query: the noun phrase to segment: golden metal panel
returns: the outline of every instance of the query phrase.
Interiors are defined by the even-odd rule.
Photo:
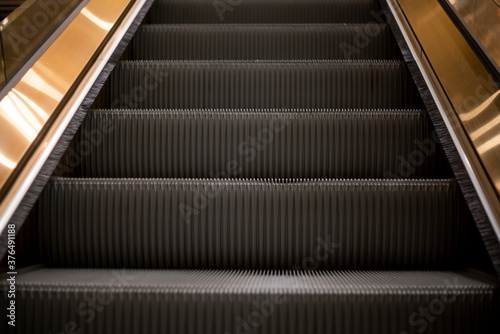
[[[9,186],[0,205],[0,232],[5,225],[43,165],[82,101],[128,28],[144,4],[146,0],[91,0],[20,81],[0,102],[0,189],[9,180]],[[101,45],[113,28],[112,36],[102,50]],[[61,107],[62,99],[67,99],[65,105]],[[79,83],[76,89],[72,92],[75,83]],[[121,18],[128,8],[127,14]],[[10,178],[15,174],[16,179]],[[31,146],[36,141],[37,145]]]
[[[2,49],[0,46],[0,90],[3,86],[4,87],[6,81],[5,77],[5,73],[4,58]]]
[[[471,167],[477,182],[478,190],[483,196],[485,207],[490,210],[492,221],[500,222],[500,117],[500,90],[467,42],[448,16],[437,0],[398,0],[389,0],[390,5],[395,8],[399,5],[411,28],[423,53],[416,55],[421,59],[425,59],[432,68],[429,72],[433,72],[438,80],[446,96],[441,100],[447,99],[451,108],[444,108],[444,113],[460,143],[459,150],[464,150],[466,159],[465,164],[467,168]],[[496,231],[500,233],[500,226],[495,226]]]
[[[492,0],[448,0],[450,4],[454,7],[456,11],[461,18],[468,26],[470,30],[475,36],[498,66],[500,66],[500,5]]]
[[[82,0],[51,0],[47,1],[27,0],[10,15],[0,23],[0,27],[5,64],[6,78],[10,78],[15,72],[36,49],[39,45],[45,41],[50,34],[78,4]]]

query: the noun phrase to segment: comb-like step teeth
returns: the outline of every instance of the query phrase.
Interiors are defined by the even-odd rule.
[[[213,178],[241,177],[273,178],[277,177],[294,178],[406,178],[433,177],[445,175],[442,171],[444,156],[435,136],[425,111],[413,110],[158,110],[152,111],[130,110],[95,110],[87,116],[73,145],[75,150],[71,149],[62,161],[60,171],[71,170],[71,162],[75,155],[81,157],[81,173],[74,174],[86,177]]]
[[[377,1],[369,0],[317,0],[313,1],[293,0],[164,0],[158,0],[153,5],[149,14],[151,23],[275,23],[361,23],[382,20],[381,11]]]
[[[223,60],[276,59],[400,59],[400,53],[387,25],[383,24],[353,24],[349,25],[333,24],[275,25],[189,25],[145,25],[139,29],[132,42],[132,58],[139,60],[164,60],[168,59],[203,60],[218,59]]]
[[[86,333],[110,333],[110,327],[113,333],[258,333],[266,334],[285,333],[319,333],[366,334],[371,333],[415,333],[427,323],[425,334],[447,334],[452,327],[454,333],[498,333],[499,293],[498,281],[491,277],[464,271],[454,272],[398,271],[390,272],[368,271],[204,271],[64,270],[42,269],[18,275],[16,281],[16,303],[18,314],[24,318],[16,326],[19,333],[59,333],[69,322]],[[0,326],[8,334],[7,322],[3,321]],[[2,277],[2,289],[7,290],[6,279]],[[0,305],[6,309],[5,298],[0,297]],[[423,321],[425,316],[432,317],[432,323]],[[49,316],[63,321],[47,321]]]
[[[317,252],[320,259],[313,259],[314,267],[334,269],[390,268],[395,269],[449,268],[461,260],[460,249],[464,237],[463,232],[464,217],[460,214],[459,191],[455,181],[339,180],[207,180],[139,179],[135,180],[115,179],[75,179],[55,178],[46,188],[40,200],[39,228],[41,235],[41,246],[44,263],[52,266],[132,268],[290,268]]]
[[[394,28],[391,13],[381,10],[380,0],[156,0],[145,22],[107,81],[55,174],[44,189],[27,224],[15,231],[17,273],[0,273],[0,307],[3,311],[0,334],[64,333],[286,334],[410,334],[500,334],[500,280],[467,267],[494,272],[456,181],[451,174],[416,87],[389,28]],[[91,10],[87,24],[108,24]],[[20,258],[24,248],[32,248],[35,256]],[[13,311],[16,317],[16,327],[9,325]],[[35,267],[24,267],[24,263],[40,263]]]
[[[397,61],[161,61],[139,62],[134,61],[119,63],[110,76],[110,91],[109,102],[111,108],[172,109],[206,108],[210,109],[227,108],[368,108],[396,109],[401,108],[419,108],[421,103],[414,85],[411,81],[405,63]]]

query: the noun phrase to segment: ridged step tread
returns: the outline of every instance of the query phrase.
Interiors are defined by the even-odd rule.
[[[397,271],[391,272],[369,271],[198,271],[62,270],[42,269],[18,275],[16,281],[16,303],[18,320],[17,327],[12,328],[2,321],[2,333],[61,333],[70,322],[85,333],[273,333],[331,333],[344,334],[397,333],[451,333],[498,333],[499,295],[499,281],[492,277],[468,271],[448,272]],[[0,305],[5,311],[7,282],[2,276]]]
[[[288,59],[399,59],[401,54],[387,24],[339,24],[247,25],[226,24],[204,25],[183,25],[143,25],[137,32],[132,42],[132,59],[139,60],[211,60]]]
[[[58,267],[127,268],[148,269],[183,268],[187,269],[220,268],[262,269],[289,268],[317,251],[323,259],[317,263],[317,268],[340,269],[397,269],[452,268],[461,262],[461,249],[466,236],[464,227],[466,216],[461,213],[459,188],[454,180],[387,181],[381,180],[258,180],[82,179],[54,178],[46,187],[40,199],[39,212],[39,225],[42,259],[45,264]]]
[[[62,170],[76,171],[67,175],[88,177],[149,178],[228,178],[422,178],[449,177],[443,169],[445,158],[426,112],[421,110],[92,110],[86,118],[73,142],[73,146],[62,160]]]
[[[421,107],[421,101],[404,62],[398,61],[129,61],[119,63],[111,74],[109,84],[108,106],[98,106],[98,108],[155,109],[281,108],[360,108],[409,109]]]
[[[313,1],[295,0],[158,0],[153,5],[149,13],[150,22],[155,23],[286,23],[363,23],[381,19],[379,6],[377,0],[317,0]]]

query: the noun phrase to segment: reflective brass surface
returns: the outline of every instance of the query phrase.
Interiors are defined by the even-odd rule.
[[[426,58],[446,94],[445,98],[449,99],[450,107],[444,110],[456,136],[460,141],[459,149],[464,151],[466,158],[465,165],[472,170],[477,178],[477,183],[482,188],[477,190],[486,202],[485,206],[496,219],[491,219],[498,223],[500,219],[500,100],[500,90],[464,38],[440,5],[437,0],[398,0],[399,5],[409,23],[422,51],[418,57]],[[495,226],[500,238],[500,225]],[[395,0],[388,1],[394,4]]]
[[[500,4],[492,0],[447,0],[453,7],[461,18],[485,49],[498,66],[500,66]]]
[[[121,0],[91,0],[20,81],[0,102],[0,187],[3,187],[15,169],[18,174],[7,191],[0,205],[0,231],[4,228],[6,223],[36,176],[96,78],[126,31],[145,1]],[[115,24],[117,28],[104,48],[97,56],[98,60],[92,63],[90,70],[83,72],[95,55]],[[76,82],[80,82],[75,93],[71,95],[66,105],[62,109],[60,103]],[[131,3],[133,4],[126,16],[119,20]],[[40,143],[35,147],[31,147],[35,139]],[[86,73],[81,81],[77,81],[82,73]],[[43,138],[38,138],[43,128]],[[50,128],[46,127],[50,118]],[[30,149],[30,156],[25,155]]]
[[[5,70],[4,63],[3,58],[4,60],[2,48],[0,48],[0,90],[5,84]]]
[[[27,0],[10,15],[0,23],[0,27],[6,75],[9,79],[14,73],[36,49],[78,4],[81,0],[51,0],[47,1]]]

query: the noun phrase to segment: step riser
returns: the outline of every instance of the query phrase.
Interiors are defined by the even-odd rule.
[[[36,249],[39,266],[24,267],[16,254],[17,273],[0,273],[0,309],[8,311],[0,325],[0,333],[167,333],[264,334],[481,333],[500,334],[500,281],[474,269],[463,269],[484,250],[476,246],[478,235],[455,179],[450,179],[449,168],[418,93],[376,0],[156,0],[146,22],[179,24],[142,26],[130,47],[116,67],[54,174],[74,177],[51,177],[26,225],[37,242],[25,236],[16,238],[16,247]],[[16,316],[16,327],[9,326],[9,313]],[[482,258],[473,268],[483,268]]]
[[[412,178],[450,176],[443,170],[445,158],[425,112],[419,111],[324,111],[294,112],[278,110],[272,112],[260,111],[164,111],[94,111],[86,118],[72,146],[62,161],[60,171],[75,171],[74,176],[96,177],[201,178],[228,177],[251,178]],[[75,157],[81,157],[78,161],[81,165],[72,166]]]
[[[48,185],[41,198],[39,222],[42,254],[45,263],[51,266],[133,268],[288,268],[302,264],[303,259],[317,253],[319,258],[314,260],[314,268],[345,269],[394,269],[451,268],[459,261],[465,221],[460,212],[458,187],[452,181],[331,181],[290,184],[277,184],[253,181],[205,181],[143,180],[131,181],[58,179]]]
[[[438,295],[407,297],[402,303],[399,296],[366,296],[344,297],[317,295],[312,297],[269,295],[222,295],[202,294],[198,295],[171,293],[118,293],[105,291],[65,292],[37,292],[35,299],[32,293],[18,293],[18,314],[24,320],[18,323],[15,331],[5,327],[3,333],[63,333],[68,323],[78,325],[68,328],[81,329],[83,333],[110,333],[109,328],[115,333],[268,333],[319,333],[369,334],[374,333],[415,333],[419,329],[426,328],[425,333],[443,334],[449,332],[450,328],[456,328],[452,333],[498,333],[498,327],[494,328],[498,310],[491,307],[491,300],[481,296],[462,296],[451,303],[445,304]],[[441,314],[432,313],[427,315],[437,320],[430,322],[418,314],[419,310],[431,304],[440,313],[442,304],[446,310]],[[43,314],[59,319],[67,319],[67,322],[48,321]],[[97,312],[92,307],[92,300],[102,312]],[[371,322],[375,318],[379,321]]]
[[[387,25],[369,25],[338,26],[334,25],[269,26],[185,25],[176,26],[162,25],[147,25],[139,29],[132,42],[132,50],[133,59],[140,60],[210,60],[289,59],[367,59],[371,60],[382,59],[400,59],[400,53]]]
[[[395,109],[419,108],[421,104],[417,92],[404,63],[398,62],[308,62],[275,62],[269,63],[243,62],[126,62],[118,64],[110,78],[110,93],[107,108],[165,109],[240,108],[373,108]]]
[[[381,20],[380,11],[377,1],[367,0],[346,0],[340,1],[322,0],[309,3],[302,1],[277,0],[272,1],[266,0],[259,1],[239,0],[166,0],[157,2],[153,5],[149,15],[151,23],[334,23],[338,22],[347,23],[362,23]]]

